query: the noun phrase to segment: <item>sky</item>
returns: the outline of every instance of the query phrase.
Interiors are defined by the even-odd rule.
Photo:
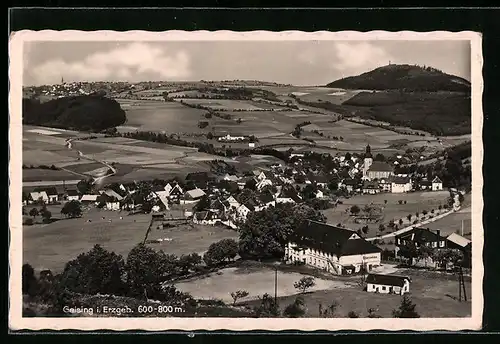
[[[60,83],[62,76],[65,82],[82,81],[188,81],[211,80],[258,80],[297,85],[323,85],[338,79],[359,74],[387,64],[416,64],[434,67],[447,73],[470,80],[470,41],[323,41],[221,41],[113,42],[70,42],[66,41],[26,42],[24,46],[23,67],[23,86]]]

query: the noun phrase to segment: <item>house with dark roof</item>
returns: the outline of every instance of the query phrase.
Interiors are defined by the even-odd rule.
[[[259,201],[258,209],[260,210],[265,209],[271,206],[275,206],[276,204],[276,202],[274,196],[271,192],[267,191],[265,192],[263,192],[258,195],[258,203]]]
[[[391,193],[403,193],[411,191],[412,187],[412,182],[410,177],[406,176],[393,176],[391,179]]]
[[[45,187],[41,188],[36,188],[35,187],[34,192],[38,192],[40,193],[44,191],[47,196],[46,204],[47,203],[54,203],[58,202],[59,198],[59,195],[56,188],[54,187]]]
[[[367,292],[383,293],[388,294],[397,294],[402,295],[410,291],[410,285],[411,279],[406,276],[391,275],[377,274],[369,274],[366,278],[365,282]]]
[[[362,271],[369,271],[380,265],[381,257],[381,249],[362,238],[354,231],[315,221],[309,220],[302,226],[296,229],[289,239],[289,241],[285,248],[285,256],[287,261],[293,263],[300,263],[312,266],[339,275],[356,273]]]
[[[463,258],[462,266],[467,268],[471,268],[472,262],[472,241],[456,233],[452,233],[445,239],[447,240],[446,244],[447,248],[456,249],[462,252],[464,259]]]
[[[369,180],[387,178],[393,175],[393,167],[387,163],[379,161],[373,161],[367,169],[366,172],[366,176]]]
[[[68,189],[66,192],[66,197],[67,201],[77,201],[81,198],[80,197],[78,190],[74,189]]]
[[[375,194],[380,193],[381,190],[379,185],[377,181],[369,181],[365,180],[363,183],[363,187],[362,190],[363,194]]]
[[[425,258],[420,257],[420,259],[416,256],[416,252],[423,246],[427,247],[432,252],[439,249],[444,249],[448,248],[448,243],[446,237],[441,236],[440,230],[434,231],[428,228],[415,227],[410,230],[395,236],[396,254],[400,257],[407,259],[411,259],[411,264],[417,266],[436,267],[437,263],[433,261],[432,254]],[[408,257],[408,252],[413,252],[412,257]]]
[[[276,203],[298,203],[302,202],[302,198],[301,198],[293,187],[283,187],[279,194],[277,195],[276,199]]]
[[[206,210],[208,211],[204,211],[196,212],[193,216],[193,222],[197,224],[208,225],[215,225],[216,223],[221,221],[220,215],[210,210]]]

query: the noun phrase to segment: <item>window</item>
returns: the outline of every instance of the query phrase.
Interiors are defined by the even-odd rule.
[[[435,248],[437,247],[437,243],[436,242],[432,242],[432,247]]]
[[[444,241],[440,241],[440,245],[438,246],[443,247],[445,246],[445,242]]]
[[[382,291],[385,291],[386,289],[385,285],[384,287],[383,285],[381,288]]]

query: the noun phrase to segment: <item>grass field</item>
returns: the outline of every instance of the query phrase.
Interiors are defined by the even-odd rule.
[[[439,229],[442,235],[448,235],[456,232],[460,235],[463,227],[464,236],[470,238],[470,234],[472,230],[472,215],[471,208],[467,207],[462,209],[447,216],[434,222],[427,224],[429,225],[425,226],[435,230]]]
[[[43,224],[23,227],[23,262],[31,264],[37,271],[44,269],[50,269],[55,272],[60,272],[68,261],[74,259],[80,254],[89,251],[95,244],[99,244],[106,249],[122,255],[125,259],[130,250],[137,244],[143,241],[151,216],[144,214],[128,216],[126,212],[116,212],[94,209],[85,212],[81,219],[61,219],[60,211],[61,206],[49,206],[48,210],[52,212],[53,218],[61,220],[48,224]],[[237,238],[238,234],[232,230],[208,226],[195,225],[192,227],[187,225],[161,230],[153,228],[148,239],[169,238],[173,241],[150,245],[154,248],[163,250],[167,253],[179,255],[196,252],[200,254],[207,250],[210,244],[224,238]],[[181,210],[172,210],[173,216],[180,216]]]
[[[438,206],[444,204],[449,196],[449,192],[445,191],[437,191],[435,192],[416,192],[400,194],[385,193],[374,195],[359,195],[343,200],[343,204],[339,204],[336,208],[330,208],[321,212],[327,217],[327,222],[333,225],[340,223],[349,228],[356,230],[366,225],[362,223],[355,223],[354,218],[348,210],[354,205],[359,206],[362,210],[365,205],[373,205],[382,209],[383,218],[380,223],[387,225],[392,218],[396,223],[402,218],[405,226],[409,224],[407,217],[408,214],[412,214],[412,223],[415,218],[415,214],[417,211],[421,214],[423,210],[431,211],[431,209],[435,209],[437,215]],[[379,223],[374,224],[367,224],[370,230],[368,234],[373,235],[378,229]],[[399,200],[406,201],[406,204],[399,204]],[[385,204],[384,200],[387,200],[387,204]]]
[[[47,181],[56,181],[61,180],[79,178],[74,174],[61,170],[36,169],[22,169],[22,176],[23,182]]]

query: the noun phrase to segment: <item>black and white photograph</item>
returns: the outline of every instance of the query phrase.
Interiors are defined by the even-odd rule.
[[[481,326],[483,269],[482,181],[481,38],[478,33],[302,32],[137,32],[21,31],[10,36],[10,64],[10,324],[17,329],[276,330],[292,329],[301,330],[448,330],[477,329]]]

